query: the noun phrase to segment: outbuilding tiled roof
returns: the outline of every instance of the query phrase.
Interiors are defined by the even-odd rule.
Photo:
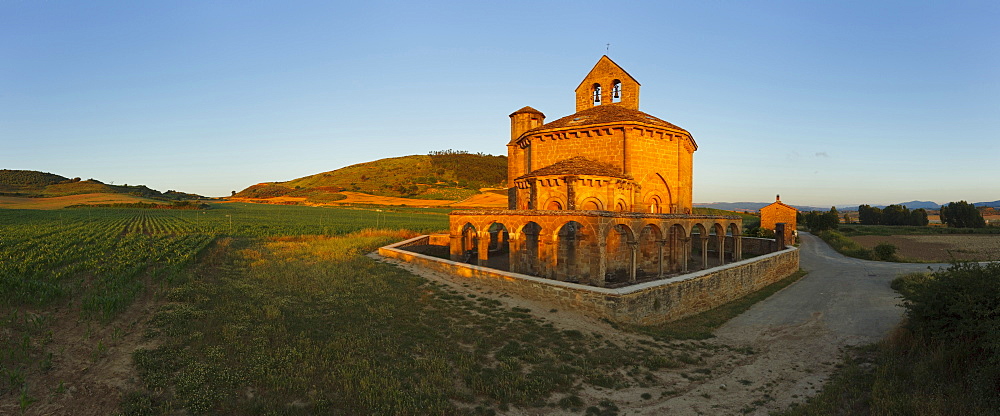
[[[563,160],[555,163],[549,166],[538,169],[522,176],[516,179],[521,179],[533,177],[565,175],[581,175],[602,176],[626,179],[632,180],[633,178],[620,172],[622,170],[607,164],[591,160],[581,156],[577,156],[572,158]]]
[[[683,128],[643,112],[614,104],[605,104],[589,108],[568,116],[564,117],[527,131],[525,135],[544,130],[588,125],[631,121],[655,125],[686,132]]]

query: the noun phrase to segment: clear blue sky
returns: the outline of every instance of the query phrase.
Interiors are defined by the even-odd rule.
[[[823,206],[860,203],[882,204],[918,200],[977,202],[999,200],[1000,125],[1000,2],[808,1],[547,2],[543,1],[463,2],[65,1],[0,1],[0,168],[41,170],[64,175],[221,196],[259,182],[287,180],[376,159],[450,149],[505,155],[510,112],[529,104],[554,119],[574,112],[573,90],[611,43],[609,55],[642,83],[641,109],[690,130],[701,148],[695,154],[695,202],[771,201],[777,192],[788,203]]]

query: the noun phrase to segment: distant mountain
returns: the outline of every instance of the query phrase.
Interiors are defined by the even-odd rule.
[[[905,206],[909,209],[921,209],[919,208],[928,209],[932,209],[936,210],[940,208],[941,205],[935,202],[931,201],[911,201],[895,204]],[[886,206],[877,206],[880,208],[884,208]],[[857,207],[854,208],[857,209]]]
[[[771,202],[716,202],[712,203],[694,203],[694,207],[701,207],[718,209],[730,211],[749,211],[753,212],[758,211],[763,207],[771,204]],[[801,211],[815,211],[813,210],[825,211],[829,210],[829,207],[822,208],[818,207],[795,205],[788,204]],[[853,209],[857,209],[856,205]]]
[[[327,202],[344,198],[340,191],[351,191],[380,196],[445,200],[460,200],[479,193],[481,188],[501,188],[505,186],[507,171],[507,157],[451,151],[444,151],[423,155],[415,155],[382,159],[353,165],[284,182],[267,182],[251,186],[235,194],[239,198],[264,199],[282,197],[305,197],[308,202]]]
[[[974,205],[979,206],[983,206],[996,208],[1000,208],[1000,200],[996,201],[988,202],[980,202],[974,203]]]
[[[173,191],[161,192],[142,185],[133,186],[123,185],[109,185],[94,179],[82,180],[78,177],[72,179],[51,173],[27,170],[15,170],[1,169],[0,174],[0,196],[41,197],[53,197],[95,193],[126,194],[148,198],[174,200],[195,199],[205,198],[199,195]]]

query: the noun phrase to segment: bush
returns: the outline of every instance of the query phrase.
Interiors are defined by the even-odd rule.
[[[873,256],[875,260],[888,261],[893,261],[897,260],[895,255],[898,249],[895,245],[887,243],[880,243],[873,248]]]
[[[909,287],[910,293],[904,293],[904,305],[909,322],[908,326],[915,333],[957,348],[966,348],[971,356],[988,361],[993,366],[1000,367],[1000,263],[995,262],[982,265],[975,263],[957,263],[944,270],[934,272],[931,279]]]

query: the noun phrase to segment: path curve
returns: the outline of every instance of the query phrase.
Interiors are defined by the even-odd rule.
[[[714,342],[732,346],[748,346],[757,351],[747,361],[725,374],[720,374],[688,393],[662,403],[650,414],[670,412],[683,414],[763,414],[782,410],[815,394],[842,358],[840,352],[844,346],[874,343],[886,335],[902,320],[903,312],[898,294],[888,286],[898,274],[942,268],[948,264],[887,263],[849,258],[838,253],[817,237],[808,233],[800,233],[800,267],[810,273],[802,279],[760,302],[716,330]]]

